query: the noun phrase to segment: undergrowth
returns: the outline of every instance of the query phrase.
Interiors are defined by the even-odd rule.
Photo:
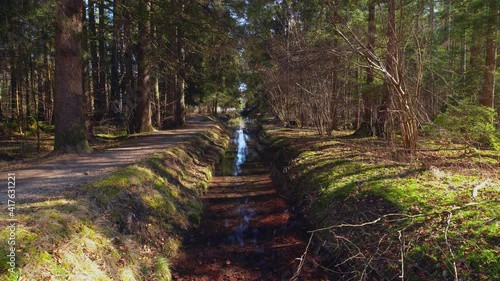
[[[228,143],[229,136],[220,126],[206,131],[186,143],[174,146],[162,152],[153,155],[146,160],[120,169],[103,179],[86,185],[73,194],[60,199],[22,204],[17,207],[18,218],[16,242],[17,260],[16,273],[8,272],[7,255],[9,245],[2,244],[0,256],[0,280],[171,280],[169,257],[173,256],[180,246],[183,233],[201,222],[202,206],[199,197],[208,185],[213,167],[221,158]],[[7,241],[10,231],[5,229],[0,232],[0,241]]]
[[[438,151],[424,157],[425,161],[410,163],[393,161],[385,145],[374,138],[350,139],[343,137],[331,138],[319,136],[305,130],[278,129],[266,126],[263,141],[268,143],[270,159],[274,164],[274,177],[283,183],[283,192],[300,206],[304,215],[318,230],[313,232],[314,244],[309,250],[314,251],[322,257],[333,277],[342,280],[392,280],[396,279],[413,280],[453,280],[456,274],[460,280],[498,280],[500,276],[500,235],[498,218],[500,214],[500,185],[497,160],[498,152],[488,151],[477,151],[464,155]],[[484,167],[483,158],[489,158],[489,164]],[[478,186],[477,195],[473,197],[473,189]]]

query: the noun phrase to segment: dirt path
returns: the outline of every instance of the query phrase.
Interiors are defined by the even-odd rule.
[[[123,145],[90,154],[71,154],[54,157],[41,162],[16,165],[0,170],[1,177],[6,184],[8,173],[16,173],[16,203],[34,202],[62,198],[77,187],[85,183],[99,178],[122,166],[137,162],[155,152],[163,150],[170,146],[187,140],[199,132],[206,130],[211,126],[215,126],[214,122],[205,117],[192,117],[188,119],[188,124],[185,128],[166,131],[158,131],[146,136],[139,136]],[[7,203],[7,189],[0,191],[0,201],[2,205]]]
[[[278,195],[272,183],[269,171],[261,165],[249,142],[249,147],[243,148],[236,134],[236,140],[226,154],[226,159],[230,163],[236,163],[234,168],[220,167],[215,176],[204,199],[205,211],[203,220],[199,229],[191,237],[187,237],[181,253],[174,261],[174,280],[204,280],[208,281],[227,280],[289,280],[294,274],[300,258],[306,246],[302,237],[307,231],[293,215],[292,211],[283,198]],[[301,275],[299,280],[328,280],[324,272],[311,266],[315,262],[308,262]]]

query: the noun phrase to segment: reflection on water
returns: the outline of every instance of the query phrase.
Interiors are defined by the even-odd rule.
[[[232,234],[228,238],[229,242],[243,246],[245,245],[244,240],[249,238],[251,242],[256,243],[259,230],[249,227],[250,221],[257,213],[252,209],[239,206],[237,212],[239,218],[239,222],[233,230]],[[237,148],[233,176],[239,176],[242,172],[242,165],[247,161],[247,157],[249,154],[249,149],[247,145],[249,138],[243,129],[246,123],[241,119],[240,124],[235,131],[233,141]],[[244,197],[240,203],[245,206],[249,201],[248,197]],[[226,228],[228,224],[226,220]]]
[[[244,208],[239,206],[237,212],[240,217],[240,224],[233,229],[233,233],[229,237],[229,242],[238,244],[242,247],[245,245],[244,240],[249,237],[252,243],[257,243],[258,229],[249,227],[250,219],[256,215],[255,211],[249,208]]]
[[[246,141],[248,140],[248,137],[240,126],[235,132],[235,136],[234,141],[237,145],[237,153],[235,162],[234,176],[238,176],[241,172],[241,166],[246,160],[246,158],[248,154],[248,149]]]

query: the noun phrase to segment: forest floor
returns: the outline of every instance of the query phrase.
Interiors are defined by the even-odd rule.
[[[351,138],[348,132],[338,132],[333,136],[319,136],[311,129],[288,129],[265,125],[261,135],[268,148],[266,155],[274,164],[278,179],[284,187],[281,191],[285,197],[294,198],[294,203],[317,229],[311,233],[315,245],[322,246],[324,253],[320,255],[337,280],[406,280],[500,280],[500,203],[500,151],[470,148],[441,137],[421,136],[419,143],[418,159],[409,161],[384,141],[374,138]]]
[[[217,124],[206,117],[196,116],[188,119],[188,125],[184,128],[165,131],[157,131],[146,134],[132,136],[124,142],[110,148],[89,153],[57,154],[51,154],[46,157],[22,161],[16,161],[3,163],[0,173],[6,182],[8,173],[16,173],[16,196],[18,203],[38,202],[62,198],[75,188],[85,183],[99,179],[120,167],[137,162],[156,152],[164,150],[171,145],[180,143]],[[0,201],[3,206],[7,201],[7,192],[0,192]]]

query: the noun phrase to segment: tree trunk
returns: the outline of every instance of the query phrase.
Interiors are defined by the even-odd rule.
[[[357,130],[354,134],[355,136],[364,137],[373,135],[372,120],[373,95],[372,90],[369,86],[373,84],[374,78],[374,72],[373,67],[367,67],[366,70],[366,78],[367,90],[364,90],[362,94],[363,108],[362,116],[359,128]],[[376,32],[375,15],[375,0],[369,0],[368,13],[367,51],[373,53],[374,53],[375,37]]]
[[[177,75],[170,69],[167,75],[166,95],[165,96],[166,101],[165,102],[165,113],[166,117],[163,121],[162,128],[167,129],[175,126],[174,118],[176,110],[176,103],[177,105],[176,99],[177,79]]]
[[[99,25],[98,40],[99,50],[98,48],[99,56],[98,68],[99,76],[98,87],[95,98],[95,114],[97,122],[101,120],[105,117],[108,107],[108,101],[106,89],[106,52],[105,45],[106,47],[105,36],[105,23],[106,17],[103,0],[99,0]]]
[[[60,0],[57,7],[56,24],[56,50],[55,91],[54,95],[55,103],[55,141],[54,146],[55,150],[74,151],[79,151],[88,147],[84,126],[83,99],[82,76],[82,59],[81,44],[82,22],[81,12],[83,4],[82,0]]]
[[[445,33],[444,44],[448,53],[449,53],[451,45],[451,0],[444,0],[445,10]]]
[[[123,110],[122,119],[125,123],[129,134],[135,131],[135,124],[133,121],[134,119],[135,103],[132,90],[134,85],[134,77],[132,55],[132,38],[131,17],[130,12],[128,8],[123,10],[124,49],[125,47],[124,58],[125,72],[123,81],[124,95],[122,98],[122,106]],[[124,6],[129,7],[130,1],[128,0],[123,0]]]
[[[179,17],[176,28],[177,58],[177,85],[175,101],[176,101],[175,112],[175,125],[178,127],[186,125],[185,114],[186,116],[185,107],[185,84],[186,79],[185,58],[185,54],[184,33],[181,26],[183,21],[184,5],[181,0],[176,0],[176,4],[178,9]]]
[[[149,83],[151,67],[149,53],[150,38],[149,34],[150,30],[150,15],[149,4],[146,0],[139,3],[139,39],[137,55],[138,65],[138,82],[136,94],[137,98],[137,108],[135,118],[135,132],[147,132],[152,130],[151,119],[150,90],[150,86]]]
[[[97,45],[97,36],[95,14],[95,0],[88,0],[88,21],[89,23],[88,28],[88,32],[90,44],[91,76],[91,82],[92,88],[90,92],[92,97],[90,100],[90,107],[92,110],[93,121],[100,119],[100,116],[96,109],[99,102],[99,98],[98,94],[99,88],[99,73]]]
[[[120,66],[119,61],[119,41],[121,26],[120,7],[120,0],[115,0],[113,4],[114,5],[113,12],[113,30],[111,48],[111,93],[110,97],[111,101],[108,111],[112,113],[113,117],[117,117],[122,108],[121,106],[120,93],[119,77],[120,73],[119,70]]]
[[[484,81],[483,88],[480,101],[483,106],[494,108],[495,74],[496,67],[497,47],[496,43],[497,25],[496,26],[498,11],[497,5],[495,1],[491,1],[490,6],[491,21],[488,27],[488,33],[486,39],[486,55],[484,75]]]
[[[155,128],[161,129],[162,125],[161,109],[160,86],[160,81],[159,69],[163,70],[165,68],[161,62],[159,65],[152,65],[152,73],[154,73],[151,77],[151,84],[152,90],[151,95],[153,99],[152,105],[152,123]],[[157,48],[154,46],[162,46],[161,36],[158,36],[156,27],[154,17],[157,13],[154,5],[151,5],[150,10],[151,17],[150,24],[150,40],[154,53],[157,54]]]
[[[160,93],[160,89],[159,82],[157,77],[152,77],[151,80],[152,89],[152,93],[154,98],[154,109],[152,113],[154,123],[153,126],[157,128],[161,128],[161,114]]]
[[[414,101],[414,97],[407,92],[404,81],[404,75],[402,69],[402,64],[403,58],[399,46],[396,24],[396,15],[395,17],[396,7],[395,0],[388,0],[388,38],[386,60],[386,83],[390,97],[394,102],[396,111],[399,119],[402,140],[405,150],[411,157],[415,156],[417,145],[418,134]]]
[[[19,101],[17,87],[17,70],[16,63],[15,59],[16,55],[15,51],[12,51],[11,56],[10,66],[10,70],[11,102],[11,120],[19,121]]]
[[[54,82],[53,84],[54,79],[52,74],[53,72],[53,68],[54,64],[52,62],[49,58],[49,46],[47,42],[46,46],[44,60],[46,63],[46,70],[47,76],[45,81],[45,85],[47,93],[45,101],[47,114],[46,115],[46,120],[49,124],[53,124],[54,122]]]
[[[177,127],[186,125],[186,121],[185,118],[186,114],[185,109],[185,94],[186,82],[185,59],[184,38],[179,37],[178,44],[178,60],[179,64],[177,72],[177,85],[175,101],[176,101],[175,112],[175,124]]]
[[[82,9],[82,34],[82,48],[86,51],[83,57],[82,76],[82,82],[83,102],[85,121],[84,120],[85,132],[86,132],[88,141],[92,143],[95,141],[92,119],[93,110],[92,105],[92,98],[91,87],[92,79],[89,72],[89,64],[90,62],[88,54],[89,46],[89,30],[87,23],[87,19],[86,8],[85,5]]]
[[[338,75],[338,70],[334,68],[332,75],[332,91],[329,97],[328,104],[329,102],[329,109],[328,124],[326,129],[326,133],[328,136],[332,135],[333,131],[338,129],[337,115],[338,103],[337,99],[338,95],[338,86],[339,82]],[[338,64],[338,60],[339,61],[338,57],[334,57],[334,63],[337,68]],[[336,40],[335,41],[335,45],[337,45]]]
[[[25,56],[24,63],[25,69],[24,78],[25,76],[24,83],[24,89],[25,108],[23,117],[25,121],[27,117],[32,115],[31,108],[31,100],[32,102],[31,96],[32,92],[31,91],[31,85],[30,81],[32,78],[30,74],[30,69],[31,59],[33,59],[29,56]],[[27,125],[25,128],[27,129]]]

